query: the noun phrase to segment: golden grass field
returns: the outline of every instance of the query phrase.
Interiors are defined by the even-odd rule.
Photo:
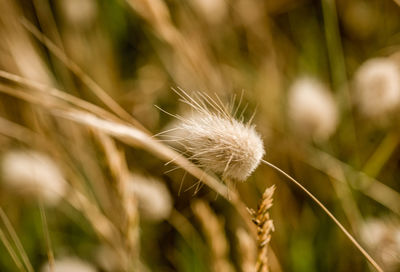
[[[0,272],[102,272],[163,271],[227,272],[400,271],[400,2],[396,0],[299,0],[0,0]]]

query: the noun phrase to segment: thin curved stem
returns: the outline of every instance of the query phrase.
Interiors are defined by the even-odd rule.
[[[262,160],[262,164],[263,163],[270,167],[274,169],[286,177],[302,190],[315,202],[321,207],[324,211],[335,223],[348,238],[365,257],[377,271],[382,272],[383,272],[383,270],[376,262],[364,249],[356,240],[346,229],[330,211],[320,202],[317,198],[295,179],[275,165],[265,160]]]

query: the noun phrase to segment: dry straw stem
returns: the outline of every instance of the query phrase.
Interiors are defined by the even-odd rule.
[[[111,119],[115,119],[115,116],[102,108],[98,106],[81,99],[62,91],[58,89],[36,81],[23,77],[1,70],[0,71],[0,77],[4,79],[30,88],[40,93],[40,95],[47,96],[47,98],[52,97],[58,98],[65,103],[74,105],[76,107],[83,109],[99,116],[106,117]],[[14,94],[10,93],[14,90],[10,88],[9,94],[12,95]]]
[[[398,131],[389,131],[379,144],[368,160],[364,165],[362,171],[372,178],[374,178],[378,176],[382,169],[396,150],[400,142],[400,136]]]
[[[8,137],[13,138],[21,142],[28,144],[36,143],[46,147],[47,143],[47,142],[40,137],[40,135],[16,123],[10,121],[4,118],[0,117],[0,134],[2,134]]]
[[[173,22],[169,9],[164,0],[127,0],[127,1],[134,11],[146,21],[158,37],[166,42],[172,49],[177,58],[177,63],[174,65],[180,65],[186,70],[190,71],[190,79],[195,81],[196,86],[202,86],[206,87],[208,83],[213,84],[214,89],[220,89],[215,86],[222,88],[217,76],[220,72],[216,69],[217,65],[212,63],[210,59],[210,53],[204,45],[196,41],[196,39],[191,39],[176,27]],[[171,70],[171,75],[175,77],[175,81],[185,85],[187,82],[180,82],[179,76]],[[184,81],[188,81],[187,77]]]
[[[81,79],[84,84],[96,94],[101,101],[105,104],[116,114],[136,127],[140,133],[148,132],[143,126],[127,113],[92,79],[75,63],[66,56],[63,51],[59,48],[26,19],[22,19],[21,24],[36,37],[40,41],[57,57],[77,76]],[[215,179],[207,174],[203,171],[187,161],[183,156],[177,157],[177,154],[172,154],[168,160],[169,161],[174,160],[178,165],[213,188],[216,192],[228,199],[235,206],[242,217],[248,219],[245,207],[239,200],[237,195],[232,193],[228,196],[226,187],[221,184]],[[54,88],[49,87],[45,88],[56,92],[58,96],[67,98],[70,103],[77,103],[78,100],[81,108],[87,109],[83,104],[90,104],[77,98],[58,91]],[[150,9],[151,16],[155,15],[155,18],[159,18],[157,13],[147,1],[141,1],[139,2],[146,10]],[[175,153],[170,149],[166,150],[165,146],[160,146],[164,151],[158,152],[160,151],[154,152],[161,158],[165,158],[168,153]],[[91,104],[90,108],[100,112],[102,117],[106,116],[110,117],[110,114],[104,114],[104,110]],[[158,144],[155,140],[153,144],[147,145],[152,151],[156,151],[154,146]],[[34,88],[43,90],[43,87],[36,83]],[[252,226],[249,220],[245,220],[249,228],[252,229]],[[156,2],[152,1],[152,2],[161,4],[156,6],[162,6],[161,2],[156,0]],[[165,16],[169,17],[167,9],[165,14]],[[108,120],[115,120],[113,117]],[[27,84],[26,80],[23,84]],[[20,98],[25,99],[25,98],[20,96]],[[34,98],[30,97],[31,101]],[[177,30],[175,33],[179,33]]]
[[[223,219],[217,217],[210,207],[203,201],[198,200],[192,203],[192,208],[193,212],[200,222],[204,234],[205,234],[207,243],[211,250],[212,259],[213,265],[213,271],[218,272],[233,272],[234,270],[232,264],[228,261],[229,251],[229,246],[225,235]]]
[[[0,206],[0,215],[1,219],[5,226],[11,238],[15,245],[28,272],[33,272],[34,270],[32,266],[21,242],[16,232],[6,214],[2,208]]]
[[[12,225],[3,209],[0,206],[0,217],[7,231],[19,254],[19,258],[15,252],[10,242],[4,232],[0,229],[0,233],[1,237],[0,238],[14,261],[21,271],[25,271],[32,272],[34,271],[32,266],[26,253],[20,240],[17,235],[15,230]],[[21,257],[22,262],[25,267],[21,269],[22,265],[19,259]]]
[[[255,272],[256,255],[257,253],[255,242],[245,229],[240,228],[236,230],[236,235],[238,243],[238,250],[240,258],[240,263],[241,271],[244,272]]]
[[[49,267],[50,269],[50,271],[54,271],[54,254],[52,248],[49,230],[48,228],[47,219],[43,203],[41,202],[40,201],[39,206],[42,224],[43,233],[45,241],[47,253]]]
[[[49,110],[53,114],[80,123],[86,126],[98,129],[103,132],[113,136],[130,145],[147,150],[163,160],[168,161],[172,161],[194,176],[198,178],[213,189],[222,196],[232,203],[244,220],[250,230],[254,232],[254,227],[249,222],[246,209],[236,193],[232,192],[228,193],[227,187],[197,167],[186,158],[161,143],[141,130],[132,126],[126,124],[122,121],[113,121],[102,118],[82,110],[76,110],[70,106],[67,108],[59,106],[63,105],[64,101],[51,102],[38,98],[23,91],[10,88],[0,85],[0,91],[19,98],[29,102],[43,106]],[[262,160],[262,162],[270,166],[287,177],[309,195],[332,219],[375,268],[379,271],[383,271],[379,266],[357,242],[340,223],[319,200],[308,191],[299,183],[283,171],[274,165],[266,161]]]
[[[123,244],[128,246],[129,250],[130,249],[136,246],[136,240],[132,242],[131,236],[127,235],[122,238],[118,232],[118,230],[112,222],[105,216],[103,214],[96,204],[91,201],[86,195],[80,192],[82,189],[77,183],[72,181],[79,179],[76,175],[69,170],[72,183],[71,185],[69,194],[65,196],[65,200],[73,207],[77,210],[83,213],[99,237],[105,241],[122,254],[124,254],[123,249]],[[45,238],[48,249],[49,261],[50,267],[53,259],[52,255],[50,241],[44,213],[41,206],[41,214],[44,226],[43,227],[45,234]],[[9,230],[16,244],[18,243],[15,231],[13,235],[12,229],[10,229],[10,225],[5,223]],[[22,257],[24,255],[22,245],[16,248]],[[0,237],[7,248],[10,243],[1,237]],[[25,128],[24,128],[28,135],[32,134],[33,132]],[[135,231],[135,228],[130,228],[130,231]],[[14,253],[8,250],[13,257]],[[16,125],[19,129],[23,128]],[[24,260],[27,260],[26,256]]]
[[[383,205],[398,215],[400,215],[400,194],[388,186],[362,172],[358,171],[350,166],[327,153],[311,147],[307,151],[307,155],[305,156],[296,153],[297,156],[301,156],[301,159],[314,168],[319,170],[339,182],[348,184],[347,182],[341,173],[334,169],[343,169],[343,170],[348,178],[349,183],[353,189],[356,189],[362,192],[367,196]]]
[[[142,130],[146,130],[143,125],[142,125],[128,113],[117,103],[109,96],[105,90],[99,85],[89,76],[74,62],[69,58],[68,58],[62,50],[36,28],[34,25],[24,18],[22,18],[21,23],[26,29],[48,48],[51,53],[52,53],[63,62],[65,66],[73,72],[104,104],[113,112],[124,120],[133,124]]]
[[[286,177],[298,187],[306,193],[315,203],[322,208],[324,212],[328,215],[341,230],[347,237],[365,257],[377,271],[382,272],[383,272],[383,270],[375,261],[364,249],[356,240],[336,218],[317,198],[295,179],[285,172],[278,167],[268,161],[262,160],[262,164],[263,163],[277,171],[281,174]]]
[[[257,234],[258,252],[256,264],[256,272],[268,272],[270,271],[269,267],[268,250],[269,243],[271,239],[271,234],[274,230],[273,220],[270,217],[269,210],[272,206],[273,202],[273,194],[275,190],[275,184],[264,191],[261,202],[258,207],[257,211],[249,210],[249,211],[253,217],[253,221],[257,228]]]
[[[113,139],[107,135],[100,132],[94,134],[104,150],[105,155],[109,169],[115,181],[115,185],[118,196],[118,198],[121,204],[118,208],[122,214],[122,223],[119,227],[125,241],[125,245],[130,256],[138,259],[140,248],[139,241],[139,217],[137,203],[137,199],[130,194],[128,187],[129,173],[124,154],[118,150],[116,145]]]
[[[110,244],[115,246],[117,244],[122,244],[120,240],[119,242],[117,238],[118,236],[119,238],[118,231],[114,225],[109,221],[107,217],[104,216],[97,206],[90,202],[85,195],[76,190],[74,190],[67,198],[67,199],[71,206],[80,211],[86,216],[88,220],[92,225],[97,234]]]
[[[13,96],[34,104],[39,105],[45,108],[54,115],[62,117],[101,131],[116,138],[129,145],[146,150],[161,159],[167,162],[172,162],[181,167],[189,173],[203,182],[220,195],[229,201],[236,209],[254,235],[255,231],[244,205],[239,199],[238,195],[233,192],[228,192],[227,187],[216,179],[199,168],[183,156],[165,145],[141,129],[126,123],[111,113],[107,112],[95,105],[68,94],[49,86],[0,70],[0,77],[26,86],[43,94],[47,99],[41,99],[27,91],[0,85],[0,92]],[[85,108],[90,111],[84,110]]]
[[[1,228],[0,229],[0,240],[3,244],[10,255],[12,259],[16,265],[20,272],[21,271],[23,272],[26,271],[26,270],[19,259],[19,258],[16,253],[7,237]]]

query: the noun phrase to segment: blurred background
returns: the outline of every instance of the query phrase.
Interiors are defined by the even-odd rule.
[[[153,105],[173,114],[181,114],[185,108],[172,88],[180,87],[188,93],[200,91],[228,102],[234,98],[247,121],[255,111],[253,121],[265,144],[266,158],[296,178],[326,205],[386,271],[400,271],[400,126],[400,3],[396,0],[324,0],[318,1],[272,0],[32,0],[0,1],[0,218],[0,271],[252,271],[256,244],[245,231],[245,223],[228,202],[206,186],[198,187],[196,178],[142,149],[129,146],[102,133],[51,114],[53,107],[67,107],[72,103],[68,94],[98,106],[96,110],[105,116],[112,112],[131,125],[154,135],[169,127],[175,119]],[[271,271],[373,271],[365,259],[332,222],[306,195],[262,164],[246,182],[235,184],[244,206],[255,208],[266,188],[275,183],[274,204],[270,211],[275,227],[270,245],[269,260]]]

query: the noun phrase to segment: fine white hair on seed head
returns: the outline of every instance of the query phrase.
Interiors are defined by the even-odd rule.
[[[262,139],[250,122],[244,123],[241,117],[238,121],[231,116],[236,114],[239,106],[234,109],[233,104],[227,107],[222,103],[217,96],[216,101],[206,94],[202,93],[198,93],[194,96],[190,96],[182,90],[176,91],[181,98],[181,101],[187,104],[193,109],[192,113],[185,117],[177,116],[179,121],[167,136],[172,137],[191,156],[192,161],[198,164],[205,169],[221,175],[223,179],[227,179],[239,181],[245,181],[249,176],[258,166],[265,152]]]

